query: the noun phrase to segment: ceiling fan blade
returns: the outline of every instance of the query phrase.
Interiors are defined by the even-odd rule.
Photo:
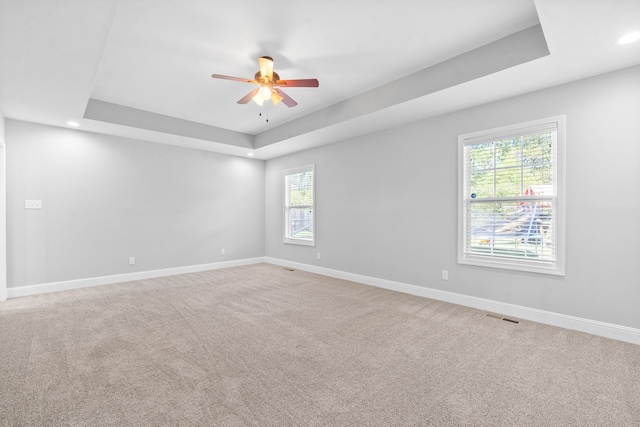
[[[256,84],[257,82],[254,80],[243,78],[236,77],[223,75],[217,74],[212,74],[211,78],[214,78],[230,80],[243,82],[252,83]]]
[[[260,88],[256,88],[237,102],[239,104],[245,104],[249,102],[258,92]]]
[[[316,79],[295,79],[293,80],[280,80],[276,82],[276,84],[288,87],[318,87],[320,82]]]
[[[294,107],[299,104],[297,104],[297,102],[290,97],[281,90],[278,88],[273,89],[282,97],[282,102],[289,107]]]
[[[273,59],[267,56],[263,56],[258,59],[260,72],[261,77],[268,77],[269,81],[273,80]]]

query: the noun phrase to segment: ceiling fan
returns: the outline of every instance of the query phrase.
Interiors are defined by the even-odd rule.
[[[238,104],[245,104],[252,100],[262,107],[264,101],[271,99],[275,106],[282,101],[287,107],[295,107],[298,103],[290,97],[279,88],[284,87],[318,87],[320,82],[316,79],[305,79],[281,80],[278,74],[273,71],[273,59],[267,56],[263,56],[258,59],[259,65],[259,70],[255,74],[254,79],[241,78],[217,74],[212,74],[212,78],[224,79],[255,84],[259,86],[239,100]]]

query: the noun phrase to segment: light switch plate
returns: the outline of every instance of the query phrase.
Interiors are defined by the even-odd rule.
[[[25,209],[42,209],[42,201],[40,200],[25,200]]]

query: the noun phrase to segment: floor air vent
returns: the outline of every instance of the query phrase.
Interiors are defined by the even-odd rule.
[[[487,313],[485,317],[489,317],[505,321],[516,324],[519,324],[519,321],[517,320],[512,319],[499,315]]]

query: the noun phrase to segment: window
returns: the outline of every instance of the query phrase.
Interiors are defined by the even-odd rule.
[[[560,275],[564,275],[564,172],[563,161],[565,116],[560,116],[542,120],[459,136],[459,226],[458,263]]]
[[[315,245],[314,218],[314,165],[309,165],[284,171],[285,195],[284,224],[284,243],[290,243],[308,245]]]

